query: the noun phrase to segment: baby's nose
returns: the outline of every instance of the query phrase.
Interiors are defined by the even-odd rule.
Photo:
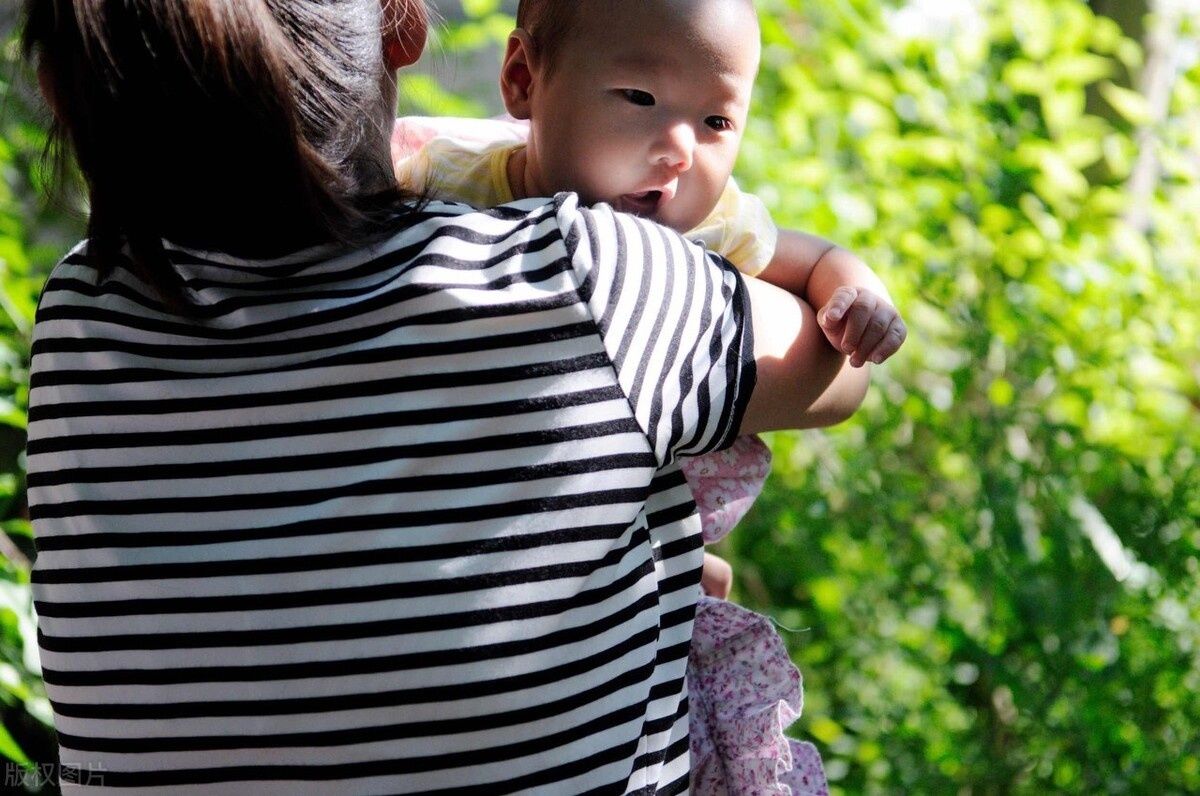
[[[654,154],[654,159],[658,162],[663,163],[678,171],[685,171],[691,168],[696,141],[696,137],[691,125],[679,123],[665,129]]]

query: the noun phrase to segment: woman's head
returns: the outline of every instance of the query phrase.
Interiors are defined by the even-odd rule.
[[[248,254],[270,254],[329,239],[353,239],[369,226],[372,208],[397,198],[389,157],[388,141],[395,98],[391,71],[416,58],[424,41],[425,15],[421,0],[363,0],[123,0],[26,0],[25,47],[38,61],[40,81],[55,110],[56,136],[75,154],[89,189],[92,215],[88,235],[96,244],[128,243],[136,262],[162,238],[188,245]]]

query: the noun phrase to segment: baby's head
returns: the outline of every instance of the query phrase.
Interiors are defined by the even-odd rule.
[[[578,192],[586,203],[606,201],[619,210],[646,216],[682,232],[695,227],[715,206],[730,176],[740,145],[760,54],[758,23],[750,0],[521,0],[517,29],[510,38],[501,75],[501,90],[509,113],[531,121],[525,194],[544,195],[567,189]]]

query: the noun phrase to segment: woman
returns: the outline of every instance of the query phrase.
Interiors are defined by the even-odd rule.
[[[39,550],[34,578],[43,666],[60,738],[64,789],[148,793],[669,793],[687,790],[687,705],[683,676],[702,553],[693,505],[675,457],[722,447],[740,433],[830,423],[858,406],[866,378],[823,344],[810,310],[792,297],[746,278],[659,226],[561,195],[480,212],[400,195],[387,160],[396,70],[416,60],[425,39],[425,10],[414,0],[380,10],[377,0],[125,0],[27,0],[26,40],[62,139],[76,155],[92,200],[87,239],[57,266],[43,294],[35,333],[28,450],[29,492]]]

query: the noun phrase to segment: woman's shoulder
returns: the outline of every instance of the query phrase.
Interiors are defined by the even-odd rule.
[[[452,201],[428,200],[415,220],[410,218],[407,229],[417,234],[427,234],[431,229],[472,239],[482,235],[499,234],[509,231],[526,231],[533,235],[557,235],[562,237],[573,257],[580,248],[585,254],[618,255],[624,252],[627,242],[634,238],[655,250],[659,257],[675,257],[681,254],[679,247],[686,242],[679,234],[650,220],[617,211],[605,203],[587,207],[574,192],[561,192],[552,197],[533,197],[514,201],[488,208],[478,208]]]
[[[491,260],[506,251],[517,254],[527,251],[535,244],[538,251],[554,246],[565,236],[556,199],[543,197],[520,200],[487,208],[476,208],[468,204],[440,199],[430,199],[422,203],[418,210],[405,216],[371,248],[403,251],[415,257],[419,251],[433,249],[457,258]]]
[[[420,229],[424,226],[444,226],[464,228],[499,228],[504,226],[519,227],[545,219],[556,218],[558,214],[558,199],[554,197],[538,197],[518,200],[492,207],[478,208],[466,203],[442,199],[430,199],[425,202],[418,213],[406,220],[406,225]]]
[[[439,199],[425,201],[418,213],[405,219],[404,225],[391,239],[394,245],[409,245],[413,238],[422,239],[429,243],[438,238],[446,237],[474,244],[503,243],[516,236],[526,243],[524,250],[529,251],[528,242],[537,240],[544,249],[554,238],[561,239],[572,256],[581,235],[586,235],[596,242],[598,228],[611,226],[611,216],[618,215],[605,205],[592,208],[582,207],[577,194],[565,192],[552,197],[530,197],[486,208],[477,208],[467,204]]]

